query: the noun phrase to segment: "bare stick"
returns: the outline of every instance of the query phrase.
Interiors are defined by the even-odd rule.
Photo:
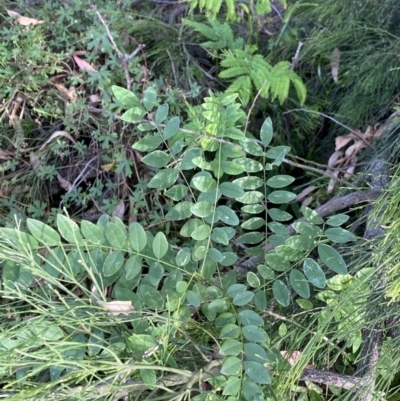
[[[292,57],[291,70],[294,70],[295,66],[296,66],[301,49],[304,44],[303,42],[299,41],[297,49],[295,54],[293,58]]]

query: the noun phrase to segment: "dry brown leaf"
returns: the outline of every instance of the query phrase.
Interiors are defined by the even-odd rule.
[[[353,159],[359,152],[362,149],[366,147],[366,144],[362,141],[356,141],[355,143],[347,148],[345,152],[345,156],[349,159]]]
[[[77,98],[77,96],[76,89],[73,87],[70,88],[72,89],[68,89],[64,86],[60,84],[56,83],[52,83],[57,89],[61,94],[65,100],[76,100]]]
[[[313,196],[309,196],[307,197],[303,200],[301,205],[302,207],[306,207],[310,205],[313,199]]]
[[[353,175],[355,170],[355,165],[351,165],[353,166],[349,166],[346,170],[345,175],[344,173],[344,178],[347,178]]]
[[[80,69],[87,71],[92,71],[97,72],[97,70],[93,67],[86,61],[80,58],[75,54],[72,57]]]
[[[72,187],[72,184],[61,176],[60,174],[57,174],[57,178],[62,188],[65,189],[68,193],[71,189]]]
[[[34,170],[37,170],[40,164],[40,161],[36,154],[33,152],[31,152],[30,155],[30,161]]]
[[[0,149],[0,159],[3,160],[9,160],[13,158],[14,156],[11,152],[5,151]]]
[[[340,61],[340,50],[337,48],[335,48],[332,54],[331,61],[331,70],[333,79],[336,84],[338,81],[338,77]]]
[[[342,148],[348,144],[351,140],[356,139],[357,139],[357,136],[351,133],[350,134],[342,136],[339,136],[335,138],[335,151],[336,151]],[[360,135],[362,135],[361,133]]]
[[[89,98],[89,102],[93,104],[96,103],[101,103],[101,101],[102,101],[100,96],[96,94],[92,95],[90,95]]]
[[[39,150],[42,150],[45,146],[47,144],[54,138],[62,136],[67,138],[75,144],[76,142],[74,139],[68,132],[64,131],[55,131],[45,143],[41,146]]]
[[[295,351],[291,352],[285,351],[280,351],[281,355],[288,361],[291,366],[294,366],[299,360],[302,354],[302,352],[300,351]],[[305,368],[310,369],[314,368],[314,365],[307,364]]]
[[[16,17],[16,19],[19,24],[24,26],[35,25],[43,24],[46,21],[25,17],[16,12],[11,10],[7,10],[8,15],[12,17]]]
[[[113,217],[115,216],[121,218],[123,218],[124,214],[126,209],[124,201],[121,199],[117,205],[116,209],[114,211],[111,216]]]
[[[16,186],[4,188],[4,192],[2,192],[2,196],[18,195],[24,193],[29,192],[31,188],[30,186],[26,186],[16,185]]]
[[[343,160],[344,159],[339,159],[343,156],[343,152],[339,151],[335,151],[330,157],[328,161],[328,167],[332,167],[339,164],[339,160]]]
[[[328,184],[327,193],[331,193],[333,191],[337,181],[336,180],[332,178]],[[339,174],[339,171],[337,170],[332,173],[332,175],[337,178],[338,178]]]
[[[314,186],[308,186],[299,193],[296,198],[293,202],[296,203],[301,201],[304,199],[312,192],[318,187]]]
[[[98,300],[96,300],[96,303],[100,306],[105,308],[115,315],[121,314],[128,315],[129,313],[135,309],[132,306],[131,301],[114,301],[106,302]]]

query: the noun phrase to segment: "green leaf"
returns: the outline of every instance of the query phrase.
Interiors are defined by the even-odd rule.
[[[150,181],[147,185],[148,188],[163,189],[167,188],[173,185],[177,179],[179,174],[179,170],[178,169],[170,168],[166,168],[157,173]]]
[[[140,104],[139,100],[135,94],[128,90],[124,88],[113,85],[111,88],[114,95],[117,99],[119,101],[124,105],[127,106],[140,106]]]
[[[276,234],[283,235],[288,235],[289,233],[289,229],[284,225],[280,223],[276,222],[270,222],[272,223],[268,223],[268,228],[273,232]]]
[[[274,281],[272,288],[273,292],[273,294],[278,303],[285,307],[287,307],[290,303],[290,293],[285,283],[279,279]]]
[[[147,386],[148,389],[153,390],[155,389],[157,379],[156,374],[154,369],[140,369],[140,372],[141,380],[145,386]]]
[[[289,276],[289,281],[293,289],[297,294],[303,298],[308,299],[310,296],[310,290],[305,276],[299,271],[295,269],[292,269]]]
[[[245,339],[246,339],[251,342],[260,343],[266,341],[268,337],[267,336],[264,331],[259,328],[258,326],[252,325],[247,325],[243,327],[242,328],[242,333]]]
[[[157,108],[155,116],[155,120],[156,124],[160,124],[167,118],[169,110],[169,106],[168,104],[164,104],[162,105],[161,105]]]
[[[151,263],[147,277],[148,277],[150,284],[156,287],[158,286],[164,274],[164,269],[162,264],[158,262],[154,262],[156,263]]]
[[[163,141],[159,136],[146,135],[145,137],[136,142],[132,145],[132,148],[141,152],[150,152],[156,149],[160,146]]]
[[[326,287],[326,278],[325,274],[317,262],[310,258],[306,258],[304,261],[303,266],[303,270],[307,278],[315,287],[320,288],[322,289]]]
[[[143,284],[141,284],[138,291],[138,295],[141,299],[149,308],[156,309],[161,309],[164,305],[164,297],[153,287],[149,285]]]
[[[282,272],[285,271],[289,270],[291,266],[288,260],[282,255],[275,254],[271,253],[268,253],[265,257],[265,261],[268,265],[269,266],[276,271]]]
[[[241,140],[240,139],[239,143],[247,153],[252,155],[255,156],[263,156],[264,152],[262,148],[258,145],[256,141],[246,138]]]
[[[137,354],[143,354],[148,350],[150,350],[154,348],[158,345],[157,343],[151,335],[145,334],[132,334],[128,339],[128,343],[130,348]]]
[[[178,252],[176,256],[176,260],[177,266],[182,267],[188,264],[190,260],[191,256],[191,253],[190,248],[184,247],[186,248],[183,248]]]
[[[260,344],[250,343],[245,343],[244,346],[244,353],[246,357],[246,360],[258,362],[262,364],[269,362],[267,353],[264,348],[259,345]]]
[[[240,337],[240,328],[236,324],[228,323],[221,329],[220,336],[221,339],[236,338]],[[224,301],[222,300],[214,300],[217,301]],[[227,306],[229,309],[229,302]],[[210,303],[209,307],[209,309],[211,305]],[[218,310],[217,313],[219,313]]]
[[[249,204],[255,204],[255,203],[259,204],[264,198],[264,194],[258,191],[249,191],[239,198],[236,198],[237,201],[242,203]]]
[[[250,219],[241,224],[241,226],[243,229],[252,230],[256,230],[262,227],[265,227],[266,223],[265,219],[258,217],[253,217],[255,218],[250,218]]]
[[[199,226],[203,224],[202,220],[195,218],[196,219],[191,219],[186,222],[182,227],[179,234],[185,237],[190,237],[192,232]]]
[[[132,249],[136,252],[140,252],[146,247],[147,243],[147,237],[145,231],[139,223],[135,222],[130,225],[129,230],[129,242]]]
[[[231,376],[238,376],[242,370],[242,362],[240,359],[235,356],[231,356],[227,358],[226,358],[223,363],[221,367],[221,373],[224,375]]]
[[[74,221],[67,217],[63,215],[59,214],[57,217],[57,226],[59,231],[64,239],[70,243],[79,244],[83,239],[78,226]]]
[[[221,355],[228,356],[236,356],[240,354],[242,350],[243,346],[242,342],[232,338],[225,340],[222,344],[220,351],[219,351]]]
[[[137,255],[132,255],[126,262],[124,267],[125,275],[126,280],[130,280],[140,274],[142,270],[142,258]]]
[[[191,237],[196,240],[201,241],[199,240],[203,240],[209,237],[211,232],[211,228],[209,225],[205,224],[203,224],[195,229],[191,234]]]
[[[237,294],[233,297],[232,303],[237,306],[243,306],[249,302],[251,301],[254,296],[254,293],[251,291],[244,291]]]
[[[217,263],[219,263],[223,261],[224,260],[224,256],[218,249],[214,248],[210,248],[208,252],[208,255],[211,260]]]
[[[153,242],[152,247],[153,252],[156,258],[160,259],[167,253],[168,249],[168,242],[163,232],[158,232],[154,238]]]
[[[333,271],[339,274],[348,274],[347,266],[344,260],[340,254],[336,250],[330,246],[325,244],[318,244],[318,252],[319,256],[324,264]]]
[[[208,216],[212,213],[214,209],[214,205],[210,202],[206,201],[200,201],[193,205],[190,210],[193,214],[198,217],[204,218]]]
[[[264,291],[262,290],[257,290],[253,299],[255,305],[258,311],[264,311],[267,306],[267,299]]]
[[[217,183],[215,179],[210,176],[206,176],[202,175],[201,176],[197,176],[193,177],[192,182],[193,187],[201,192],[209,192],[213,190],[217,187]]]
[[[229,376],[224,386],[222,395],[226,396],[237,396],[240,390],[241,386],[241,380],[239,377],[233,376]],[[226,400],[229,401],[229,400],[230,399]],[[236,397],[234,398],[237,399]]]
[[[233,181],[233,183],[239,185],[242,189],[247,190],[254,190],[262,186],[264,182],[261,178],[253,176],[249,176],[251,177],[244,177],[238,178]]]
[[[242,158],[238,159],[235,159],[235,162],[240,166],[241,166],[244,171],[250,173],[255,173],[263,170],[263,167],[261,163],[255,160],[254,160],[247,158]]]
[[[243,189],[238,185],[230,182],[223,182],[219,187],[220,190],[222,194],[223,195],[229,198],[233,198],[234,199],[242,197],[245,193]]]
[[[265,367],[260,363],[259,362],[251,361],[245,361],[244,364],[244,369],[246,373],[249,377],[251,379],[255,382],[261,384],[269,384],[271,383],[271,379],[269,374]]]
[[[226,157],[227,158],[231,158],[235,159],[236,158],[243,157],[244,155],[244,153],[242,149],[240,149],[240,147],[236,145],[228,143],[224,143],[221,147],[221,149],[222,155]]]
[[[119,271],[122,267],[124,263],[124,254],[122,251],[118,250],[119,251],[112,251],[107,257],[104,262],[102,272],[105,277],[107,277],[111,276]]]
[[[247,281],[251,287],[255,288],[259,288],[261,284],[260,281],[260,280],[257,275],[253,272],[248,272],[247,275]]]
[[[229,161],[223,161],[220,163],[220,167],[225,174],[232,175],[238,175],[242,173],[244,171],[242,166],[239,164],[235,162]],[[236,159],[236,161],[238,160],[240,159]]]
[[[270,159],[277,159],[283,157],[287,154],[289,153],[291,148],[287,146],[277,146],[270,149],[266,152],[266,157]]]
[[[181,169],[184,170],[190,170],[195,169],[196,165],[193,160],[197,158],[201,159],[202,151],[200,148],[193,148],[186,151],[185,154],[182,159],[181,165]]]
[[[61,240],[60,236],[54,229],[39,221],[29,218],[27,220],[27,226],[32,235],[39,241],[47,245],[51,246],[55,246],[60,244]]]
[[[307,222],[295,222],[291,224],[298,234],[304,234],[309,236],[310,237],[314,237],[318,236],[322,234],[322,232],[321,228],[311,223]]]
[[[215,227],[212,232],[211,239],[216,242],[224,245],[228,245],[230,240],[235,234],[235,230],[232,229],[227,227]]]
[[[267,210],[268,214],[273,220],[278,221],[287,221],[292,219],[293,217],[292,215],[286,212],[276,208],[271,208]]]
[[[344,243],[352,241],[357,241],[357,236],[354,235],[354,234],[347,230],[342,228],[330,228],[326,230],[325,229],[324,235],[329,239],[334,242],[339,243]]]
[[[124,247],[126,240],[126,232],[122,230],[119,226],[110,222],[106,224],[105,234],[106,238],[112,247],[115,248],[119,249],[123,247]]]
[[[243,292],[246,290],[246,286],[242,284],[232,284],[227,290],[227,295],[232,298],[233,298],[238,294]]]
[[[267,118],[266,118],[261,128],[260,133],[260,138],[265,148],[266,147],[270,144],[270,143],[273,137],[273,126],[272,121],[270,117],[269,117]]]
[[[188,201],[184,201],[177,204],[166,214],[165,219],[173,221],[177,221],[189,218],[192,214],[191,208],[193,205],[193,203]]]
[[[307,207],[303,207],[302,206],[301,211],[304,216],[310,223],[317,224],[322,224],[325,222],[324,221],[320,215],[315,211]]]
[[[262,317],[258,314],[252,310],[248,309],[247,310],[243,310],[239,312],[238,317],[240,323],[244,326],[249,325],[260,326],[264,324],[264,321]]]
[[[134,123],[142,119],[146,113],[146,110],[141,107],[132,107],[123,113],[120,118],[123,121],[130,123]]]
[[[265,265],[257,265],[257,270],[261,277],[267,280],[273,280],[275,277],[275,272],[269,267]]]
[[[298,235],[292,236],[286,239],[285,244],[296,250],[303,251],[309,251],[313,250],[315,246],[315,242],[313,238],[312,238],[307,235],[302,234]]]
[[[167,140],[173,137],[179,130],[180,122],[180,118],[177,116],[175,116],[168,121],[164,128],[163,132],[163,136],[164,140]]]
[[[296,199],[297,195],[291,192],[282,190],[277,190],[279,191],[274,191],[269,194],[267,199],[271,202],[275,204],[283,204],[288,203]]]
[[[344,214],[340,214],[338,215],[330,216],[326,222],[327,225],[335,227],[339,226],[345,223],[349,220],[350,216]]]
[[[270,187],[273,188],[282,188],[287,186],[291,184],[295,181],[295,178],[291,176],[287,175],[277,175],[267,180],[266,184]]]
[[[265,239],[265,235],[263,233],[259,232],[251,232],[241,235],[237,240],[238,242],[244,244],[257,244],[264,240]]]
[[[238,225],[239,223],[239,219],[235,212],[231,209],[224,205],[222,205],[217,207],[217,211],[219,219],[223,221],[225,224],[232,225]]]
[[[168,164],[171,159],[171,156],[164,152],[162,151],[156,150],[151,153],[147,155],[142,158],[142,162],[149,166],[156,168],[160,168],[164,167]]]
[[[104,237],[103,232],[99,227],[91,222],[84,220],[81,223],[81,231],[83,235],[87,240],[93,244],[97,245],[101,245],[104,241]]]
[[[259,205],[254,204],[250,205],[247,205],[242,207],[241,210],[246,213],[254,214],[258,214],[263,212],[265,211],[265,207],[263,205]]]
[[[157,95],[156,91],[153,87],[149,86],[145,90],[142,102],[147,111],[149,111],[153,108],[155,104],[157,99]]]
[[[201,300],[197,293],[195,293],[195,292],[190,290],[185,293],[186,298],[187,302],[197,308],[200,306],[201,302]]]
[[[309,310],[313,308],[313,306],[312,302],[307,299],[296,299],[296,302],[302,309]]]
[[[164,190],[164,195],[175,201],[179,201],[183,199],[186,195],[188,191],[188,187],[184,185],[180,184],[178,184],[165,191]]]
[[[242,390],[243,396],[246,401],[265,401],[265,398],[263,393],[259,386],[254,382],[252,381],[243,381],[242,384]]]

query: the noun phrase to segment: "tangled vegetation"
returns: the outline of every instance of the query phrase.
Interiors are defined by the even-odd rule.
[[[398,217],[399,192],[397,83],[399,79],[397,6],[395,0],[382,0],[379,9],[374,2],[323,0],[319,2],[256,0],[121,1],[112,5],[107,0],[6,1],[0,12],[0,173],[0,306],[3,316],[0,333],[0,397],[12,400],[61,400],[322,401],[326,400],[399,401],[400,355]]]

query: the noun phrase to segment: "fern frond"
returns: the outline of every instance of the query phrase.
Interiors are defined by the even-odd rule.
[[[257,15],[263,15],[267,13],[270,13],[272,10],[270,2],[270,0],[258,0],[256,4],[256,11]]]
[[[190,27],[207,38],[208,39],[212,41],[217,41],[218,39],[217,32],[213,28],[208,25],[190,20],[185,18],[183,21],[185,25]]]
[[[213,0],[211,3],[209,0],[209,2],[211,6],[207,11],[209,11],[214,18],[219,12],[221,8],[222,4],[222,0]]]
[[[307,94],[307,90],[306,86],[301,79],[297,74],[293,73],[296,76],[290,78],[292,83],[294,86],[296,90],[297,95],[300,101],[301,105],[303,105],[306,99]]]
[[[235,0],[225,0],[227,9],[227,18],[228,20],[232,20],[236,19],[235,6]]]
[[[252,85],[251,81],[250,76],[246,75],[239,77],[227,88],[226,92],[229,93],[237,93],[239,94],[239,98],[241,102],[244,106],[248,104],[249,102],[252,91]]]
[[[247,70],[242,67],[244,66],[237,65],[239,66],[231,67],[229,68],[221,72],[220,72],[218,76],[221,78],[232,78],[237,77],[245,74],[249,72]]]

